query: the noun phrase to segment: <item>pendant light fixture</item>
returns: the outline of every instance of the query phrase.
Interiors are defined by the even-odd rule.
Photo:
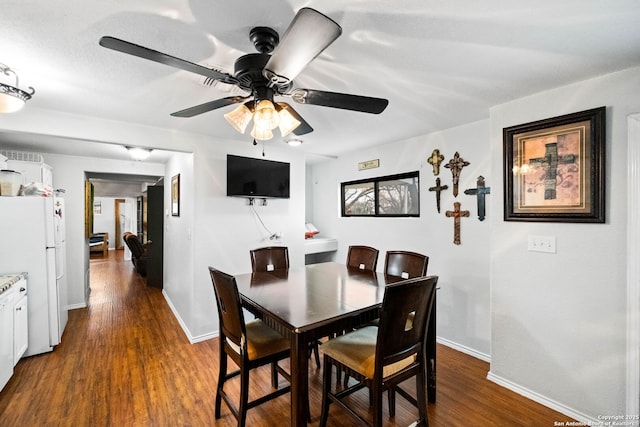
[[[9,67],[1,63],[0,64],[0,72],[7,76],[13,75],[15,78],[15,86],[0,82],[0,113],[10,113],[18,111],[23,107],[27,100],[29,100],[35,92],[34,87],[29,87],[29,92],[23,90],[19,88],[19,82],[18,75]]]

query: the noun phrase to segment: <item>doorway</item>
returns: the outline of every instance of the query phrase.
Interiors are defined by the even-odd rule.
[[[115,249],[120,250],[124,248],[124,242],[122,237],[123,231],[125,227],[125,199],[115,199],[114,217],[115,229]]]

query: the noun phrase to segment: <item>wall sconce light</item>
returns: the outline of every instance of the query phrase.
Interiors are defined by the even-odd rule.
[[[10,113],[18,111],[23,107],[27,100],[29,100],[35,92],[34,87],[29,87],[29,92],[19,89],[19,82],[18,75],[12,69],[5,65],[0,63],[0,71],[7,76],[14,75],[15,79],[15,87],[4,83],[0,83],[0,113]]]
[[[145,160],[150,156],[152,149],[148,148],[136,147],[126,146],[128,147],[125,147],[128,151],[132,159],[139,161]]]

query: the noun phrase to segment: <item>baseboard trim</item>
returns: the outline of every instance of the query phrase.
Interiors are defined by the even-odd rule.
[[[77,304],[69,305],[67,306],[67,310],[72,310],[76,309],[87,308],[87,304],[85,303],[79,303]]]
[[[491,362],[491,356],[477,351],[477,350],[471,348],[452,341],[446,339],[441,337],[436,338],[437,343],[444,345],[453,349],[471,356],[489,363]]]
[[[556,401],[548,398],[542,395],[496,375],[490,371],[487,375],[487,379],[497,384],[536,402],[563,414],[577,421],[582,425],[600,425],[601,420],[597,420]],[[567,421],[565,420],[558,420],[558,422]]]
[[[189,330],[186,324],[181,317],[178,312],[167,293],[166,293],[164,289],[162,291],[164,298],[186,336],[190,343],[192,344],[205,341],[214,338],[218,336],[217,331],[197,336],[193,336]]]

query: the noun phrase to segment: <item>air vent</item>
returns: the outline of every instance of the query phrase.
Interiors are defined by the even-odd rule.
[[[7,160],[12,160],[25,161],[37,163],[44,163],[44,156],[38,153],[24,152],[5,150],[0,150],[0,154],[1,154],[7,158]]]

